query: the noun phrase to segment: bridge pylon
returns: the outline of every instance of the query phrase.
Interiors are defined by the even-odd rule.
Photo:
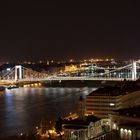
[[[137,80],[137,70],[136,61],[133,61],[132,66],[132,80]]]
[[[17,79],[21,80],[22,78],[22,66],[20,65],[16,65],[15,68],[15,81],[19,80]]]

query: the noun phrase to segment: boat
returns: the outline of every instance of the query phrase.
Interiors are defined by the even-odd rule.
[[[8,87],[6,88],[8,89],[11,90],[9,89],[19,88],[17,85],[11,85]]]

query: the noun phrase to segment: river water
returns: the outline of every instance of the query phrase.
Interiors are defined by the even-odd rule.
[[[0,92],[0,137],[3,137],[31,131],[32,130],[38,125],[42,119],[44,119],[48,121],[52,120],[56,120],[59,117],[64,116],[70,113],[71,112],[76,112],[78,107],[78,100],[81,95],[84,96],[88,95],[91,91],[95,90],[95,88],[90,88],[87,87],[83,88],[19,88],[15,89],[7,90],[4,92]]]

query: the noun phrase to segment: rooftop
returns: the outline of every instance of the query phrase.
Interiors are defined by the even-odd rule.
[[[107,87],[100,88],[90,93],[88,96],[116,96],[120,95],[120,87],[116,86],[105,86]]]
[[[79,125],[75,125],[71,124],[73,125],[68,124],[64,124],[63,127],[66,129],[77,129],[75,130],[80,129],[86,129],[87,127],[88,126]]]
[[[117,112],[121,115],[132,117],[140,118],[140,106],[135,106],[135,107],[123,109],[115,110]]]
[[[63,123],[63,127],[67,128],[68,129],[83,129],[87,128],[87,127],[91,122],[95,122],[101,119],[98,118],[98,117],[91,115],[86,117],[84,118],[86,119],[82,120],[78,118],[79,119],[69,120],[65,120]]]
[[[117,84],[118,85],[112,86],[105,86],[107,87],[100,88],[90,93],[88,96],[115,96],[127,94],[132,92],[139,91],[140,89],[140,79],[136,80],[138,81],[122,81]]]

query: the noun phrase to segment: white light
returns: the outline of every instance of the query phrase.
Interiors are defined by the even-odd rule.
[[[114,130],[115,128],[116,130],[117,126],[114,122],[113,127]]]
[[[121,128],[120,131],[123,131],[123,128]]]
[[[12,69],[8,68],[5,70],[9,71]]]
[[[130,130],[128,130],[128,133],[132,133],[132,131]]]
[[[73,131],[71,131],[71,134],[73,134]]]
[[[114,103],[110,103],[110,106],[115,106],[115,104]]]
[[[109,122],[107,120],[106,124],[109,125]]]

